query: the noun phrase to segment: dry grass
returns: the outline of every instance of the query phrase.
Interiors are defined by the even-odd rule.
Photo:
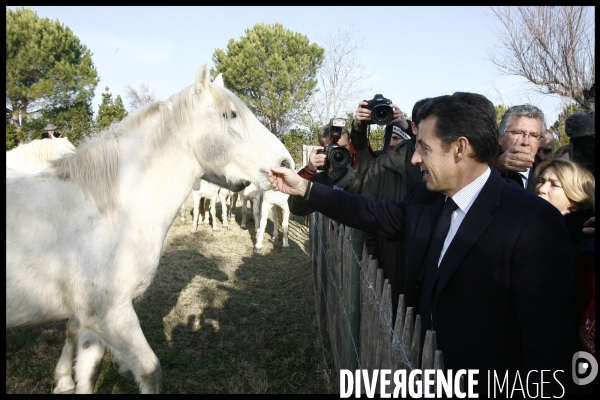
[[[183,226],[178,218],[169,231],[156,276],[148,291],[135,305],[145,336],[161,362],[164,376],[162,393],[327,393],[331,390],[316,323],[311,271],[308,254],[308,230],[302,223],[302,219],[291,216],[289,237],[291,252],[283,253],[280,244],[270,242],[273,227],[270,219],[265,236],[263,257],[253,254],[255,231],[252,221],[247,231],[240,228],[241,212],[239,207],[230,230],[213,231],[208,227],[200,229],[196,235],[190,235],[191,216]],[[51,324],[7,330],[6,393],[51,393],[53,385],[53,372],[65,339],[65,320]],[[96,388],[97,393],[138,393],[138,387],[117,374],[106,354]]]

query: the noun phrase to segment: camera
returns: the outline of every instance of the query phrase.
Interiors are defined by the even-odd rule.
[[[376,94],[372,99],[367,101],[368,105],[364,108],[371,110],[371,121],[365,121],[369,124],[386,125],[393,120],[394,116],[394,111],[391,106],[392,102],[381,94]]]
[[[324,166],[318,167],[318,170],[329,170],[330,166],[334,168],[344,168],[351,163],[352,159],[350,152],[346,148],[342,147],[337,143],[341,136],[346,120],[343,118],[332,118],[328,126],[331,143],[322,150],[317,150],[317,154],[322,154],[326,155],[326,161]]]

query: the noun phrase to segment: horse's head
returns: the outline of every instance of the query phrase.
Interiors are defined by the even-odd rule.
[[[202,168],[201,178],[224,187],[228,187],[233,191],[239,191],[251,183],[264,190],[270,189],[268,174],[271,167],[278,166],[294,168],[294,162],[284,145],[268,130],[260,122],[240,99],[223,86],[222,76],[218,76],[214,83],[210,82],[208,70],[205,63],[197,71],[194,89],[194,108],[196,113],[194,117],[195,131],[198,135],[194,141],[194,151]]]

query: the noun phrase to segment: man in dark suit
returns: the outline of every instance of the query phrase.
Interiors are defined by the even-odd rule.
[[[270,175],[272,189],[307,198],[310,207],[339,222],[366,232],[404,240],[406,248],[406,283],[404,289],[408,306],[414,306],[423,319],[423,335],[428,328],[436,330],[438,348],[442,350],[446,369],[479,369],[478,392],[487,392],[487,371],[494,371],[502,380],[508,370],[509,387],[513,387],[518,372],[523,386],[533,390],[540,385],[540,370],[551,370],[542,377],[545,395],[571,389],[571,358],[577,349],[573,259],[569,250],[568,236],[561,214],[547,202],[506,179],[490,167],[497,156],[498,132],[493,104],[480,94],[458,93],[434,98],[420,109],[416,149],[412,159],[425,174],[425,183],[420,184],[406,202],[374,202],[363,196],[346,193],[308,182],[287,168],[272,168]],[[527,373],[534,370],[535,374],[527,379]],[[445,223],[450,224],[440,231],[439,227]]]
[[[499,135],[500,152],[494,164],[504,178],[513,180],[534,194],[536,183],[534,177],[535,167],[544,160],[537,153],[546,131],[545,117],[542,110],[530,104],[512,106],[504,113],[499,126]]]

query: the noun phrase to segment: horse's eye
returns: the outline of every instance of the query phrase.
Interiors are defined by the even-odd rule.
[[[236,112],[232,110],[230,113],[230,118],[235,118],[237,117],[237,113]],[[222,117],[227,118],[225,114],[222,115],[224,116]]]

